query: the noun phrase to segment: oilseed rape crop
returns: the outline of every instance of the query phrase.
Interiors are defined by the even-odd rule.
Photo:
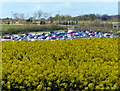
[[[112,37],[114,38],[105,38],[99,39],[101,38],[87,39],[68,40],[42,41],[35,41],[31,42],[27,41],[8,41],[2,42],[2,87],[3,91],[9,90],[14,91],[18,91],[16,90],[23,91],[87,91],[85,90],[93,91],[93,90],[97,91],[98,89],[107,90],[115,90],[113,91],[120,89],[119,78],[118,66],[119,62],[119,43],[120,39],[116,37]]]

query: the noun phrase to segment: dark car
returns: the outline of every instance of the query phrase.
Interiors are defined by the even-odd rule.
[[[42,39],[46,39],[47,37],[48,36],[43,36]]]
[[[3,39],[11,39],[11,37],[3,37]]]
[[[54,40],[57,38],[53,37],[50,39]]]
[[[49,32],[52,34],[55,32],[51,31]]]

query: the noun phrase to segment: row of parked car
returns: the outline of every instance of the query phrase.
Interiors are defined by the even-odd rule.
[[[24,40],[32,41],[39,40],[54,40],[58,39],[63,40],[69,39],[84,38],[102,38],[106,37],[111,38],[115,36],[118,37],[120,37],[120,35],[116,34],[102,32],[98,32],[86,30],[81,30],[79,31],[70,31],[58,32],[54,32],[52,31],[48,33],[41,33],[29,34],[25,34],[14,36],[3,36],[1,37],[2,41],[11,40],[17,40],[15,41]]]

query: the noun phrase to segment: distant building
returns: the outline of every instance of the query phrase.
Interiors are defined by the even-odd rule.
[[[18,24],[21,22],[17,21],[14,23]]]

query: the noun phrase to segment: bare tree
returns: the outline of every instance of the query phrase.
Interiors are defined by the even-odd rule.
[[[13,15],[14,19],[19,20],[19,14],[18,13],[14,13]]]
[[[42,17],[43,13],[40,9],[37,13],[39,19]]]
[[[14,19],[19,20],[20,19],[24,19],[25,18],[24,14],[14,13],[13,15]]]
[[[21,17],[19,18],[24,20],[25,18],[24,14],[20,14],[19,16]]]
[[[49,14],[45,12],[44,14],[43,12],[43,16],[46,18],[50,17],[49,16]]]
[[[38,15],[36,11],[33,15],[33,19],[36,19]]]

